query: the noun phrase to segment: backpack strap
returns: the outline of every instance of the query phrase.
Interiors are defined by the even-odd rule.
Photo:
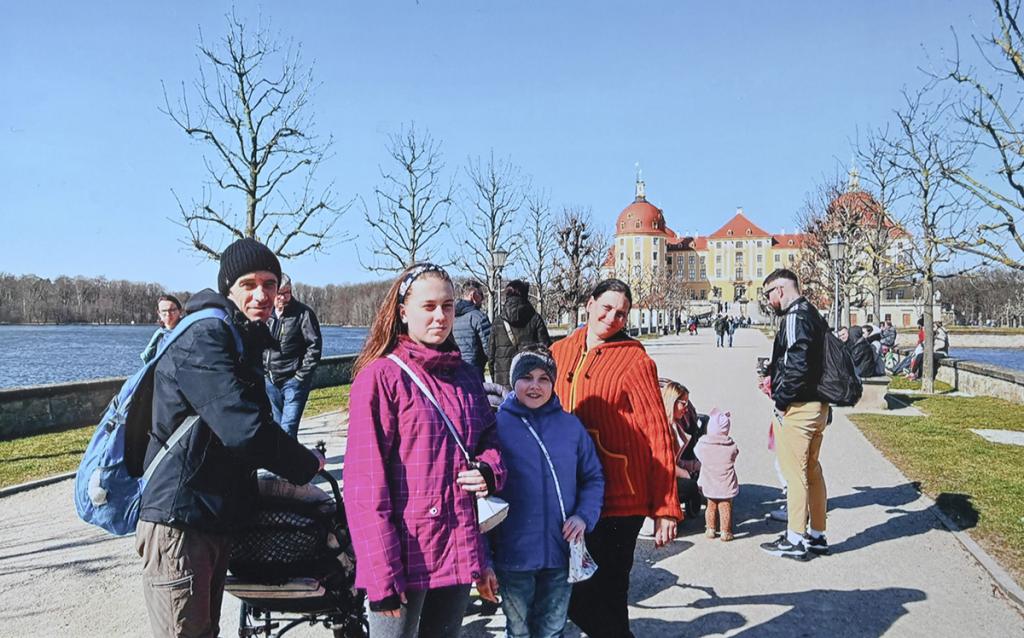
[[[506,319],[501,319],[510,341],[517,352],[519,351],[519,347],[518,340],[515,335],[511,325]]]
[[[192,415],[186,419],[174,432],[170,438],[161,447],[144,473],[141,480],[143,484],[147,483],[156,469],[174,446],[189,432],[199,419],[199,415]]]
[[[205,308],[186,315],[175,327],[173,331],[162,340],[159,348],[151,363],[154,364],[174,341],[179,337],[192,325],[200,320],[212,318],[220,319],[227,325],[232,334],[239,357],[243,355],[243,342],[240,334],[227,312],[221,308]]]

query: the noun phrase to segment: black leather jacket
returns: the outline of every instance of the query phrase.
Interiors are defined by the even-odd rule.
[[[293,298],[285,307],[281,317],[277,317],[276,310],[269,323],[273,343],[271,347],[265,350],[263,362],[267,375],[273,383],[280,384],[294,377],[301,381],[309,380],[321,357],[323,342],[319,323],[315,314],[310,308]]]
[[[776,408],[783,412],[793,403],[821,401],[816,389],[821,378],[824,340],[828,326],[818,310],[802,296],[792,302],[786,310],[774,341],[772,360],[769,369],[772,382],[772,395]]]
[[[526,346],[538,344],[546,346],[551,346],[551,340],[544,321],[527,299],[517,296],[509,296],[503,302],[503,309],[491,327],[492,377],[494,382],[504,386],[512,386],[509,379],[511,362],[515,355]],[[505,325],[506,321],[512,332],[511,336]]]
[[[248,321],[232,302],[211,290],[203,290],[190,299],[186,309],[189,313],[205,307],[221,307],[231,316],[242,337],[245,356],[241,360],[229,327],[218,319],[204,319],[189,328],[164,352],[154,371],[152,433],[145,457],[146,468],[162,445],[188,416],[197,414],[201,417],[186,437],[175,446],[150,478],[142,495],[140,518],[147,521],[215,533],[227,533],[242,525],[253,512],[257,495],[256,468],[265,468],[293,482],[303,484],[313,479],[319,463],[315,455],[289,436],[274,422],[265,389],[260,358],[269,337],[265,323]]]

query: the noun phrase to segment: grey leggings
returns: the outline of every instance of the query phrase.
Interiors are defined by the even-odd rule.
[[[461,630],[462,621],[469,601],[470,585],[444,587],[422,591],[406,591],[408,601],[399,617],[390,617],[377,613],[368,611],[370,637],[375,638],[457,638]]]

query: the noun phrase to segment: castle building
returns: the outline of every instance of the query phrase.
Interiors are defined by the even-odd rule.
[[[804,243],[803,234],[773,234],[764,230],[748,218],[741,207],[724,225],[707,235],[677,233],[667,225],[663,211],[647,200],[644,181],[638,174],[634,201],[621,212],[616,220],[614,242],[604,265],[604,275],[618,277],[633,286],[638,316],[633,317],[633,324],[655,326],[670,322],[676,312],[695,314],[723,311],[733,315],[760,318],[761,281],[773,270],[781,267],[794,268]]]

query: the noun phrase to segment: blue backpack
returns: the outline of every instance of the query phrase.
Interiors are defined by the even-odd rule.
[[[225,322],[231,330],[240,357],[242,352],[242,338],[225,310],[217,308],[207,308],[188,315],[162,341],[156,356],[127,380],[107,407],[87,448],[76,474],[74,496],[77,513],[82,520],[119,536],[134,534],[139,518],[141,497],[147,481],[168,452],[188,433],[199,418],[196,414],[189,417],[169,437],[144,473],[143,466],[152,427],[152,407],[155,367],[161,356],[173,342],[193,324],[204,319],[217,319]]]

